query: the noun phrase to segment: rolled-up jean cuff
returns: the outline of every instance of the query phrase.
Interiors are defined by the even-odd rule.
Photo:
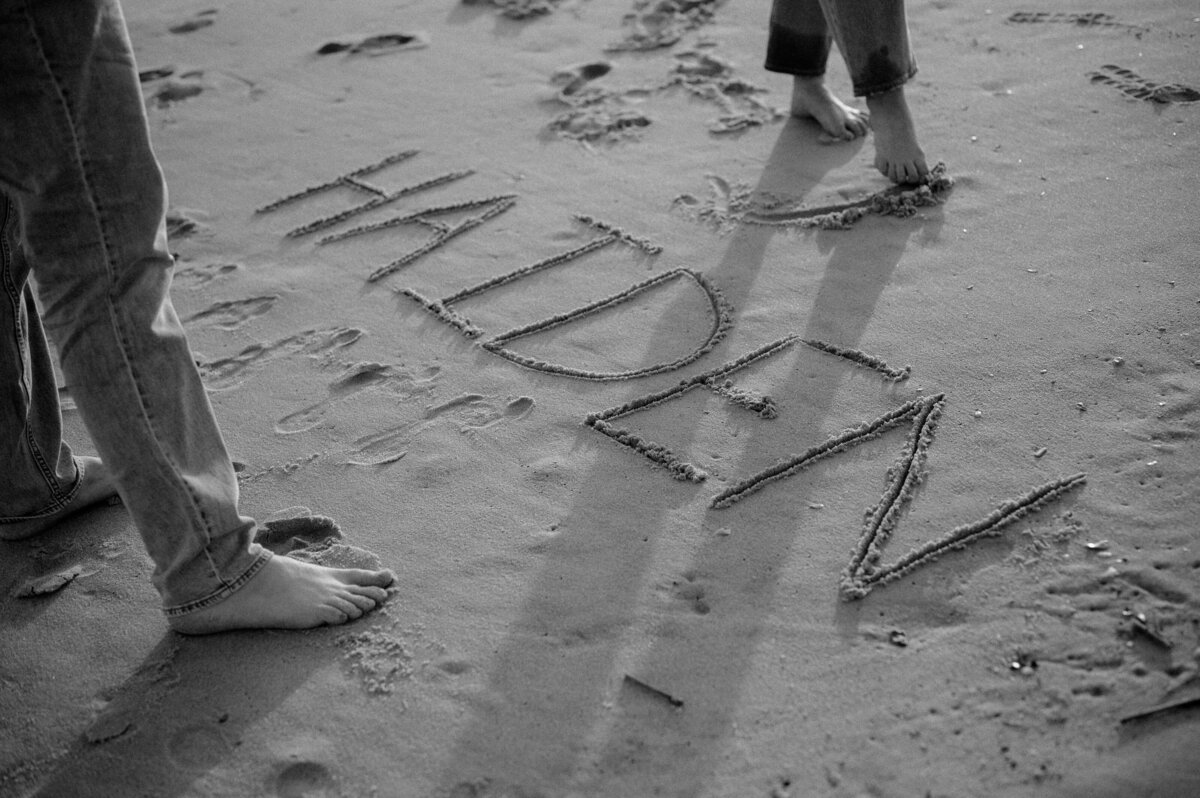
[[[2,527],[6,524],[14,524],[48,518],[63,512],[74,500],[82,484],[82,472],[78,467],[75,481],[65,494],[53,499],[47,506],[26,514],[9,516],[0,516],[0,539],[3,539]]]
[[[205,597],[174,606],[165,606],[163,611],[168,618],[182,616],[209,607],[222,601],[242,587],[261,570],[274,555],[270,550],[262,548],[258,555],[248,568],[238,577],[224,584],[218,589]]]
[[[796,76],[813,78],[822,76],[826,73],[824,69],[811,69],[807,70],[799,69],[768,60],[764,64],[764,70],[771,72]]]
[[[864,86],[854,85],[853,90],[854,96],[859,97],[868,97],[884,93],[893,90],[902,86],[918,73],[917,66],[913,65],[904,75],[897,77],[890,81]]]
[[[806,33],[772,22],[769,27],[764,68],[768,71],[805,77],[820,77],[825,73],[827,60],[832,46],[832,39],[824,34]]]

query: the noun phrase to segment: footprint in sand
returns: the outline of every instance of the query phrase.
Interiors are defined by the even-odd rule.
[[[327,767],[317,762],[303,761],[290,764],[283,768],[275,779],[275,795],[279,798],[332,798],[339,794],[334,776]]]
[[[1033,23],[1053,23],[1068,24],[1080,27],[1092,27],[1119,28],[1143,33],[1149,29],[1138,26],[1119,22],[1113,15],[1102,12],[1023,12],[1019,11],[1011,14],[1006,21],[1010,23],[1028,24]]]
[[[189,237],[206,232],[207,228],[195,217],[204,215],[200,212],[188,209],[170,208],[166,215],[166,226],[168,237],[172,240]]]
[[[175,103],[195,97],[202,93],[205,89],[204,85],[195,81],[182,81],[168,80],[156,88],[151,94],[149,98],[158,108],[166,108]]]
[[[567,97],[578,95],[590,82],[607,74],[613,69],[613,63],[606,61],[597,61],[565,67],[556,71],[551,77],[550,81],[553,86],[557,87],[560,96]]]
[[[324,55],[342,52],[353,54],[383,55],[403,50],[420,49],[429,46],[429,35],[423,32],[403,33],[378,34],[361,37],[350,37],[326,43],[317,50],[317,54]]]
[[[449,413],[460,423],[460,431],[466,433],[494,426],[507,419],[521,419],[530,413],[535,405],[535,401],[529,397],[521,397],[510,401],[501,407],[481,394],[464,394],[440,405],[427,408],[424,418],[431,420]]]
[[[499,9],[501,15],[511,19],[522,20],[533,17],[546,15],[552,12],[561,0],[463,0],[468,4],[489,4]]]
[[[344,461],[346,465],[367,467],[389,465],[398,461],[408,454],[407,446],[411,441],[413,435],[420,427],[420,423],[408,423],[392,427],[354,440],[355,449],[352,456]]]
[[[434,379],[441,372],[439,367],[431,367],[414,374],[404,369],[377,363],[364,362],[351,365],[330,385],[328,398],[286,416],[276,423],[275,430],[282,434],[292,434],[312,429],[324,420],[332,406],[360,392],[374,388],[383,389],[403,400],[432,392]]]
[[[615,142],[630,138],[640,129],[651,125],[651,119],[634,108],[624,107],[620,97],[614,95],[604,97],[600,102],[561,113],[549,122],[548,130],[564,138],[588,142],[602,141]]]
[[[680,88],[699,99],[717,106],[721,114],[706,125],[715,134],[730,133],[784,119],[788,115],[759,98],[768,90],[735,76],[732,65],[726,60],[710,53],[691,50],[676,54],[674,65],[664,80],[656,85],[614,90],[589,85],[591,81],[608,73],[613,67],[606,61],[587,63],[558,70],[549,81],[558,89],[553,99],[572,108],[553,117],[547,129],[560,137],[589,142],[602,140],[613,143],[634,137],[640,129],[651,124],[651,120],[636,108],[636,103],[644,97]]]
[[[1200,100],[1200,91],[1179,83],[1161,84],[1149,81],[1130,70],[1116,65],[1109,64],[1101,67],[1099,71],[1088,73],[1091,82],[1111,86],[1131,98],[1159,104],[1190,103]]]
[[[186,322],[203,322],[224,330],[235,330],[257,317],[269,312],[279,298],[278,294],[218,302],[206,309],[187,317]]]
[[[783,111],[767,104],[756,96],[768,93],[766,89],[734,76],[732,64],[718,56],[696,50],[675,53],[676,62],[665,88],[678,85],[697,98],[714,104],[722,111],[718,117],[708,122],[708,129],[715,134],[731,133],[781,120],[787,116]]]
[[[676,2],[668,1],[656,3],[635,1],[633,13],[626,14],[621,21],[626,34],[622,40],[604,48],[608,52],[635,51],[647,51],[673,46],[687,33],[709,23],[723,0],[690,0]]]
[[[404,457],[413,438],[441,417],[448,414],[460,424],[460,431],[464,434],[491,427],[510,419],[522,419],[534,409],[535,401],[528,396],[511,400],[502,407],[480,394],[465,394],[442,404],[427,408],[422,421],[409,422],[385,429],[355,440],[353,453],[344,461],[346,465],[359,466],[380,466],[395,463]]]
[[[241,268],[240,264],[232,263],[214,263],[200,266],[177,268],[174,275],[173,286],[192,290],[201,288],[216,279],[227,276]]]
[[[274,360],[292,355],[298,355],[314,358],[328,357],[332,351],[352,345],[364,335],[364,331],[355,328],[336,327],[319,330],[309,330],[271,342],[249,346],[236,355],[211,361],[197,358],[197,366],[209,390],[226,390],[237,386],[253,368]]]
[[[156,68],[151,68],[139,71],[139,82],[146,83],[168,77],[174,74],[176,70],[175,65],[166,65]]]
[[[84,567],[78,564],[69,568],[25,582],[13,590],[10,595],[15,598],[34,598],[49,595],[62,589],[84,573]]]
[[[218,13],[216,9],[209,9],[199,12],[191,18],[182,22],[167,27],[168,31],[174,34],[187,34],[213,25],[215,21],[214,17]]]

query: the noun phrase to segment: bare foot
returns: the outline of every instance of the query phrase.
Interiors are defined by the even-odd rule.
[[[791,111],[792,115],[802,118],[813,118],[823,130],[820,140],[824,143],[850,141],[865,136],[869,129],[867,113],[843,103],[828,91],[822,76],[814,78],[794,76]]]
[[[899,87],[890,91],[867,97],[867,103],[871,113],[871,122],[874,133],[876,152],[875,165],[878,170],[894,182],[901,184],[920,183],[929,173],[924,152],[918,143],[914,124],[903,93],[903,87]]]
[[[116,503],[116,486],[107,467],[98,458],[86,456],[75,457],[79,477],[78,487],[70,503],[57,513],[44,517],[0,525],[0,539],[9,540],[21,540],[38,534],[57,524],[67,517],[100,502]]]
[[[183,634],[195,635],[250,628],[304,629],[327,625],[339,625],[358,618],[384,601],[387,595],[385,588],[394,581],[394,575],[388,570],[372,570],[330,568],[282,556],[274,556],[242,587],[218,603],[200,610],[168,619],[172,629]]]

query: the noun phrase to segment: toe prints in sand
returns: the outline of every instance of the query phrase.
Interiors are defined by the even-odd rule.
[[[1200,101],[1200,91],[1179,83],[1158,83],[1146,80],[1131,70],[1115,65],[1108,64],[1101,67],[1099,71],[1087,73],[1092,83],[1110,86],[1131,98],[1157,104],[1190,103]]]
[[[763,100],[766,89],[736,76],[732,65],[721,57],[698,48],[673,54],[673,63],[666,77],[652,85],[620,89],[612,89],[594,82],[613,71],[614,65],[606,60],[562,68],[550,80],[558,90],[553,101],[570,108],[557,114],[548,125],[549,130],[560,137],[586,142],[606,141],[610,143],[632,138],[652,122],[639,108],[640,102],[650,96],[681,89],[693,97],[714,105],[719,109],[719,115],[708,121],[707,126],[713,134],[725,134],[781,120],[787,115]]]
[[[916,399],[757,472],[713,496],[711,508],[724,509],[776,483],[792,477],[815,464],[907,424],[909,432],[900,456],[887,473],[883,494],[877,503],[866,510],[862,531],[841,580],[840,593],[846,601],[863,597],[874,587],[889,582],[951,550],[961,548],[976,539],[999,534],[1007,526],[1084,483],[1084,474],[1052,480],[1004,503],[978,521],[958,526],[939,538],[914,549],[890,563],[881,564],[882,551],[926,473],[925,465],[945,399],[944,393],[932,397]],[[906,380],[910,368],[894,369],[878,358],[856,350],[788,336],[667,389],[588,416],[586,424],[669,471],[676,479],[700,482],[708,478],[703,469],[687,461],[663,445],[616,425],[616,420],[679,398],[695,388],[705,388],[767,421],[779,415],[771,396],[738,388],[730,377],[800,343],[875,371],[890,381]]]
[[[1017,11],[1008,16],[1006,22],[1020,24],[1066,24],[1083,28],[1098,28],[1119,29],[1141,34],[1147,32],[1147,28],[1122,22],[1111,14],[1103,12],[1073,12]]]

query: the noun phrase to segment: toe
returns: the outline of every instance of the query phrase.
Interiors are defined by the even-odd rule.
[[[319,614],[320,623],[324,625],[328,625],[332,626],[346,624],[351,618],[346,613],[332,606],[321,607]]]
[[[388,569],[376,571],[360,569],[336,569],[336,575],[339,580],[348,585],[363,586],[374,586],[382,588],[389,586],[395,579],[394,574]]]
[[[365,610],[361,608],[348,596],[339,596],[332,598],[329,602],[329,606],[344,615],[349,619],[355,619],[362,616]]]
[[[355,592],[347,594],[348,600],[359,610],[363,613],[367,612],[375,608],[377,604],[376,600],[369,596]]]
[[[356,586],[350,586],[350,591],[353,595],[365,597],[374,604],[379,604],[386,600],[388,593],[386,589],[374,586]]]

